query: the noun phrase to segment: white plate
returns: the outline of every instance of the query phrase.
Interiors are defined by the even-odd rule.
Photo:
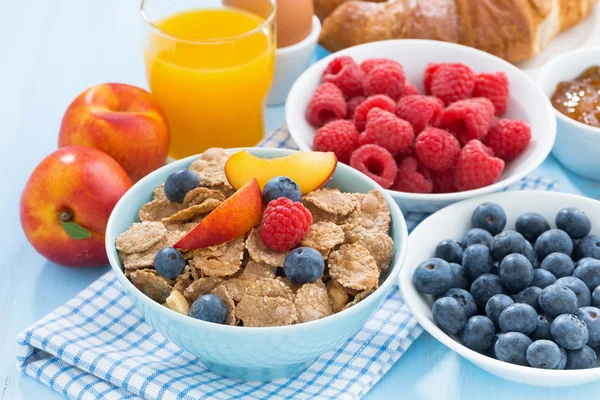
[[[384,57],[394,59],[402,64],[408,81],[416,85],[423,93],[422,80],[423,72],[429,62],[462,62],[468,65],[476,72],[490,72],[501,71],[507,74],[510,82],[509,106],[504,117],[522,119],[530,125],[532,133],[532,141],[524,152],[515,159],[508,163],[498,182],[486,187],[469,191],[447,194],[418,194],[393,191],[388,191],[404,211],[423,212],[433,212],[451,203],[473,197],[498,191],[516,182],[530,173],[542,163],[552,149],[556,133],[556,123],[549,100],[523,72],[511,64],[491,55],[472,48],[445,42],[422,40],[395,40],[370,43],[346,49],[331,55],[316,63],[301,75],[292,88],[286,103],[286,118],[291,135],[301,150],[310,150],[315,130],[305,118],[307,106],[312,95],[319,84],[322,73],[328,63],[334,58],[341,55],[349,55],[359,62],[367,58]]]
[[[435,213],[423,221],[409,236],[409,248],[406,260],[399,277],[399,286],[405,302],[419,323],[433,336],[442,343],[479,367],[499,377],[521,383],[543,386],[570,386],[600,380],[600,368],[563,371],[537,369],[502,362],[468,349],[438,328],[433,321],[431,309],[433,298],[417,291],[412,282],[413,272],[420,263],[432,257],[438,242],[447,239],[459,240],[471,227],[471,217],[475,207],[484,202],[496,202],[504,208],[508,216],[506,229],[514,229],[516,219],[523,213],[533,211],[545,216],[553,228],[556,213],[562,208],[569,206],[577,207],[588,215],[592,221],[592,233],[600,235],[600,202],[584,197],[561,193],[537,191],[513,191],[494,194],[457,203]]]

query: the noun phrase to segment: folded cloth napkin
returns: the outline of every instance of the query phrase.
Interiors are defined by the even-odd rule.
[[[205,398],[226,399],[281,399],[360,398],[377,383],[423,331],[408,310],[396,288],[392,290],[381,307],[362,329],[338,348],[323,355],[304,372],[290,378],[261,383],[236,381],[221,377],[209,371],[200,360],[169,342],[145,322],[125,293],[111,270],[70,301],[20,333],[17,338],[16,356],[18,369],[71,399],[197,399]],[[267,147],[297,148],[284,127],[265,140],[261,145]],[[532,189],[552,190],[556,184],[540,178],[527,177],[510,189],[517,190]],[[423,214],[408,214],[406,219],[410,230],[427,216]]]

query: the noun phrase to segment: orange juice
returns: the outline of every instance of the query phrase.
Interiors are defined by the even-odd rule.
[[[166,114],[171,132],[170,156],[180,158],[201,152],[210,147],[231,147],[252,146],[258,143],[264,135],[264,124],[263,115],[265,99],[273,79],[275,42],[273,30],[263,25],[265,20],[257,15],[233,8],[220,8],[185,11],[157,21],[153,25],[158,29],[149,31],[145,48],[145,61],[150,88]]]

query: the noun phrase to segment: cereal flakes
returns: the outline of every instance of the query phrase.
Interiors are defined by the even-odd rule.
[[[247,295],[262,297],[260,296],[275,297],[280,297],[292,301],[294,300],[294,294],[290,288],[286,284],[280,280],[269,278],[261,278],[249,284],[246,290]]]
[[[307,202],[324,211],[331,214],[342,216],[349,214],[356,206],[356,205],[351,196],[347,193],[342,193],[340,190],[331,188],[322,188],[305,194],[303,199]]]
[[[344,232],[341,227],[331,222],[319,222],[313,224],[305,237],[301,241],[299,244],[301,246],[314,248],[322,254],[325,260],[326,259],[331,249],[344,242],[345,239]]]
[[[166,223],[179,222],[189,220],[199,215],[202,215],[208,213],[218,207],[222,202],[216,199],[206,199],[202,204],[192,205],[185,209],[181,210],[170,216],[162,219],[162,223]]]
[[[183,294],[187,300],[190,304],[194,302],[197,298],[203,295],[208,294],[220,284],[223,280],[217,277],[204,277],[193,281],[185,290]]]
[[[349,296],[346,290],[336,281],[330,280],[327,284],[327,289],[328,295],[332,305],[333,312],[340,312],[349,301]]]
[[[228,279],[222,282],[220,285],[225,287],[236,304],[240,302],[248,287],[252,281],[246,279],[238,278],[234,278],[232,279]]]
[[[160,221],[164,218],[167,218],[176,213],[182,209],[182,205],[168,200],[152,200],[142,206],[138,214],[138,216],[141,221]]]
[[[199,156],[199,158],[190,165],[189,169],[195,172],[198,176],[201,186],[209,187],[213,187],[221,185],[225,186],[229,186],[229,184],[224,169],[225,164],[230,155],[223,149],[219,148],[212,148],[207,150]]]
[[[332,304],[329,299],[328,294],[326,289],[320,280],[318,280],[322,285],[306,283],[297,291],[294,303],[297,314],[297,322],[300,323],[316,320],[333,314]]]
[[[329,273],[332,278],[340,283],[342,286],[357,290],[364,290],[376,287],[378,285],[379,271],[375,261],[366,248],[358,244],[344,244],[339,249],[332,252],[329,257]]]
[[[384,233],[376,232],[361,237],[356,243],[361,245],[366,248],[374,259],[378,267],[380,272],[385,271],[388,267],[393,256],[394,250],[394,243],[390,236]]]
[[[164,189],[165,183],[161,184],[157,187],[155,189],[153,192],[152,200],[163,200],[168,201],[168,199],[165,194]]]
[[[260,263],[253,260],[249,260],[247,264],[244,268],[240,277],[241,279],[252,280],[257,280],[261,278],[275,278],[275,273],[274,268],[264,263]]]
[[[227,311],[225,319],[223,323],[227,325],[236,326],[239,322],[235,315],[235,303],[232,297],[225,286],[220,285],[211,291],[211,293],[219,297],[224,302]]]
[[[144,221],[144,222],[132,224],[129,229],[118,236],[116,240],[116,248],[126,254],[138,253],[149,249],[163,238],[167,232],[163,224],[159,222]]]
[[[226,199],[225,195],[221,192],[217,190],[210,189],[203,187],[198,187],[191,190],[185,195],[182,205],[186,208],[195,205],[199,205],[205,202],[205,200],[211,199],[218,200],[222,202]]]
[[[247,327],[266,327],[290,325],[296,322],[297,315],[295,306],[293,302],[284,298],[279,297],[257,296],[245,295],[236,307],[236,315],[243,323]]]
[[[270,249],[263,244],[260,238],[258,228],[254,228],[250,233],[246,241],[245,246],[250,256],[254,261],[261,262],[274,267],[283,267],[283,264],[288,252],[284,252],[280,253]]]
[[[346,309],[358,303],[366,298],[375,291],[375,287],[367,290],[357,293],[354,298],[351,302],[345,305],[343,309]]]
[[[194,256],[190,263],[193,267],[201,270],[207,276],[213,276],[224,277],[233,275],[240,269],[244,252],[244,239],[241,237],[222,244],[201,249],[194,250]]]
[[[147,296],[159,303],[163,304],[172,292],[172,287],[166,278],[162,277],[152,270],[138,270],[131,273],[130,278],[134,286],[135,286]]]

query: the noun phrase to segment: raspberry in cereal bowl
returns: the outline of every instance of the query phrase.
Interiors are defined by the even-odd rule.
[[[292,375],[308,367],[317,357],[341,344],[361,327],[377,309],[395,284],[407,251],[407,230],[405,220],[393,199],[374,182],[350,167],[338,162],[333,153],[301,152],[279,149],[215,149],[169,164],[146,177],[131,188],[116,206],[107,226],[106,245],[110,263],[121,284],[147,322],[176,345],[200,358],[206,366],[218,374],[245,380],[269,380]]]
[[[519,182],[539,166],[551,151],[556,135],[556,123],[550,102],[523,71],[499,58],[472,48],[439,41],[404,39],[369,43],[348,48],[324,58],[307,69],[291,89],[286,105],[286,118],[290,134],[300,149],[335,153],[340,161],[360,171],[375,181],[395,199],[404,212],[434,212],[454,202],[502,190]],[[340,60],[348,67],[362,71],[362,93],[353,86],[352,94],[345,93],[339,82],[328,80],[326,70]]]

